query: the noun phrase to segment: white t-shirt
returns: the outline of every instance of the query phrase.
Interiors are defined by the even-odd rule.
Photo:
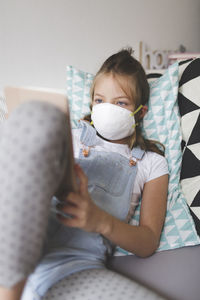
[[[138,167],[136,176],[135,181],[133,187],[133,193],[129,215],[133,215],[135,207],[138,205],[140,197],[141,197],[144,186],[145,183],[168,173],[168,168],[166,158],[154,152],[146,151],[142,159],[137,161],[137,167]],[[112,152],[116,152],[129,159],[132,157],[131,153],[131,149],[125,144],[118,144],[106,141],[103,139],[97,136],[97,143],[95,147],[92,148],[97,151]],[[80,135],[81,129],[74,129],[72,132],[73,136],[73,140],[74,154],[75,158],[78,158],[80,151],[83,147],[82,143],[80,141]]]

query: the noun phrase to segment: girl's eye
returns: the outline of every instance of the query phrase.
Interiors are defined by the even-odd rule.
[[[121,101],[119,101],[118,100],[117,105],[122,106],[126,106],[127,104],[128,103]]]
[[[101,100],[103,99],[98,99],[98,98],[93,101],[97,104],[104,102]]]

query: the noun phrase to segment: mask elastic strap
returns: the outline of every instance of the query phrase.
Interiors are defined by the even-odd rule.
[[[143,106],[144,105],[140,105],[135,111],[131,113],[131,116],[134,116]]]
[[[132,125],[132,128],[134,128],[140,124],[138,123],[136,123]]]

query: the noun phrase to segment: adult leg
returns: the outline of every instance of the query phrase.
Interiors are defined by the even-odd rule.
[[[9,291],[14,295],[11,299],[18,299],[25,278],[32,272],[40,257],[48,222],[51,198],[59,189],[66,167],[65,155],[67,154],[66,115],[54,106],[50,104],[37,101],[31,101],[19,106],[13,113],[8,120],[4,122],[1,129],[0,144],[0,181],[1,185],[0,190],[0,267],[0,299],[9,299],[8,295]],[[7,293],[7,298],[1,295]]]
[[[76,273],[60,281],[49,289],[43,300],[69,300],[67,299],[75,300],[101,300],[99,299],[106,300],[112,299],[119,300],[123,299],[126,300],[139,300],[143,299],[150,300],[158,300],[165,299],[160,296],[149,289],[135,282],[134,281],[108,269],[93,269]]]

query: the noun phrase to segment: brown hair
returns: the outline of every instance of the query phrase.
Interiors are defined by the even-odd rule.
[[[128,48],[122,50],[111,56],[105,61],[99,70],[94,78],[91,88],[90,92],[91,98],[93,101],[95,85],[98,79],[103,75],[112,74],[118,82],[123,90],[132,101],[135,105],[135,110],[141,105],[147,105],[149,98],[149,85],[146,76],[145,72],[142,66],[132,55],[133,51],[132,48]],[[135,120],[137,125],[133,134],[129,139],[128,143],[130,148],[138,146],[142,149],[148,151],[152,151],[164,155],[164,146],[160,143],[156,141],[150,140],[145,139],[142,134],[141,129],[140,122],[141,120],[140,115],[140,111],[135,114]],[[84,119],[90,121],[91,121],[91,115],[87,115]]]

